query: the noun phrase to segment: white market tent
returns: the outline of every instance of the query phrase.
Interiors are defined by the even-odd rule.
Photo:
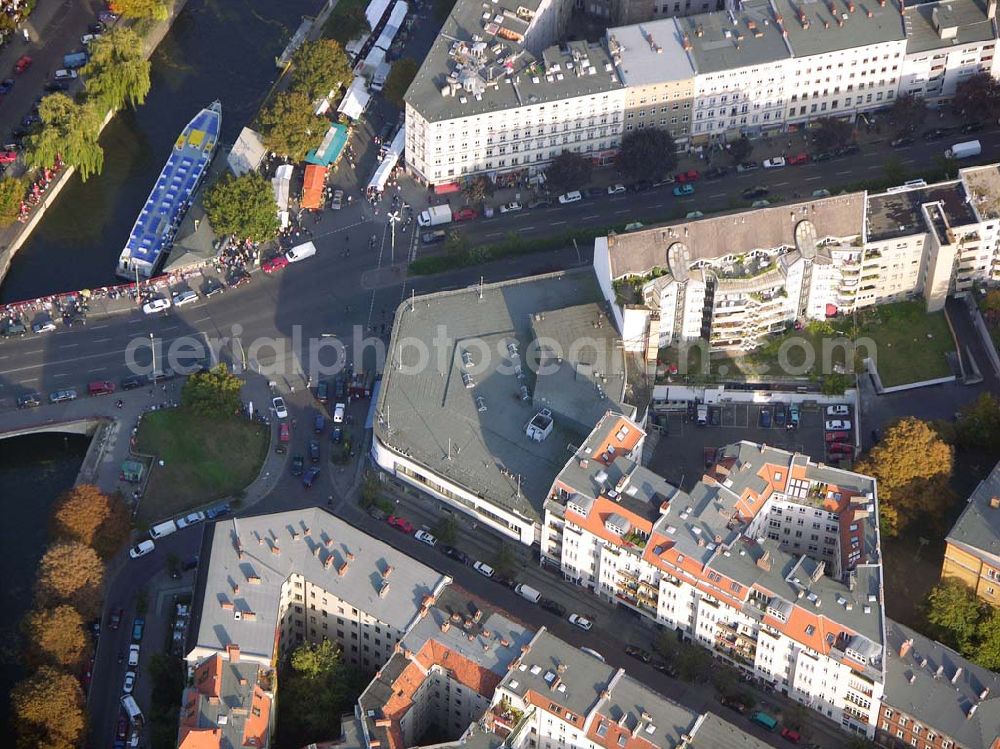
[[[366,18],[371,29],[374,30],[389,6],[392,0],[371,0],[365,11]]]
[[[275,177],[271,180],[277,205],[279,212],[287,211],[288,205],[291,178],[294,170],[293,166],[289,164],[283,164],[276,169]]]
[[[375,44],[375,46],[384,50],[388,51],[408,12],[408,6],[406,2],[401,1],[396,3],[383,30]]]
[[[359,119],[365,110],[371,97],[367,91],[364,77],[356,75],[346,94],[340,104],[337,111],[342,114],[353,120]]]
[[[266,149],[263,144],[261,134],[248,127],[243,127],[235,143],[227,156],[227,163],[231,171],[238,177],[249,172],[257,170],[266,155]]]
[[[405,125],[400,127],[387,151],[383,161],[380,163],[368,185],[368,190],[384,191],[385,186],[403,151],[405,144]]]

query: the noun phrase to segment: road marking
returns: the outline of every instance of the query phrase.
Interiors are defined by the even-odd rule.
[[[718,193],[720,194],[716,194],[708,196],[710,200],[711,199],[717,198],[726,197],[726,193]]]
[[[817,181],[822,179],[822,176],[816,176],[812,177],[808,177],[805,181]]]
[[[631,211],[628,209],[623,209],[621,210],[615,211],[615,215],[620,215],[629,213]]]
[[[843,171],[835,173],[837,177],[838,176],[841,176],[850,175],[852,172],[849,170],[845,171]]]
[[[554,221],[550,223],[553,225],[567,224],[567,221]]]
[[[916,163],[916,159],[907,159],[900,162],[903,164],[911,164]]]
[[[109,324],[102,324],[104,325],[92,326],[91,325],[91,330],[97,330],[109,327]]]
[[[206,316],[193,320],[192,322],[196,323],[205,321],[211,319],[211,315],[206,315]]]
[[[588,220],[595,219],[600,217],[598,213],[593,215],[583,217],[582,221],[583,220]]]
[[[786,182],[777,183],[773,186],[777,187],[780,187],[789,185],[790,183],[786,181]]]
[[[873,164],[875,165],[870,165],[866,168],[869,170],[882,169],[883,167],[882,165],[878,164]]]
[[[532,231],[536,229],[536,227],[532,226],[526,226],[528,227],[524,227],[520,230],[525,231]]]
[[[64,344],[61,348],[70,348],[77,347],[81,344],[77,343],[66,343],[68,344]]]
[[[110,341],[112,340],[111,336],[106,338],[96,339],[92,342],[97,343],[101,343]]]
[[[484,235],[485,238],[493,237],[502,236],[502,232],[495,232],[488,234]]]
[[[88,370],[88,373],[94,373],[104,371],[108,369],[108,367],[98,367],[100,368],[96,368]]]
[[[61,378],[69,376],[68,373],[57,373],[50,375],[54,378]]]

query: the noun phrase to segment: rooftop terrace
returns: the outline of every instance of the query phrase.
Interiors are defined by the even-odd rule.
[[[922,206],[927,203],[941,203],[943,216],[952,227],[977,223],[976,215],[967,201],[964,187],[960,181],[950,181],[909,189],[870,195],[867,201],[867,241],[882,241],[926,232],[930,229],[923,218]]]

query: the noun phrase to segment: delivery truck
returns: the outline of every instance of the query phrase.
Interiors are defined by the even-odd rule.
[[[982,151],[981,145],[979,140],[974,140],[955,144],[945,151],[945,157],[951,159],[962,159],[980,155]]]
[[[421,227],[432,227],[450,223],[453,219],[452,213],[450,205],[446,205],[431,206],[427,209],[421,212],[418,217],[418,222]]]

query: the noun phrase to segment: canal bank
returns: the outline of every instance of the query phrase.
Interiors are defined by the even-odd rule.
[[[106,125],[100,140],[105,149],[105,170],[84,185],[77,175],[65,177],[57,195],[51,195],[45,214],[23,240],[0,288],[0,303],[33,298],[66,291],[116,284],[114,270],[122,245],[181,128],[197,110],[216,98],[223,102],[222,144],[231,144],[244,124],[252,119],[279,74],[275,61],[304,15],[312,15],[326,5],[319,0],[289,0],[277,4],[261,0],[185,0],[172,24],[161,31],[162,37],[152,51],[151,92],[142,108],[120,112]]]

